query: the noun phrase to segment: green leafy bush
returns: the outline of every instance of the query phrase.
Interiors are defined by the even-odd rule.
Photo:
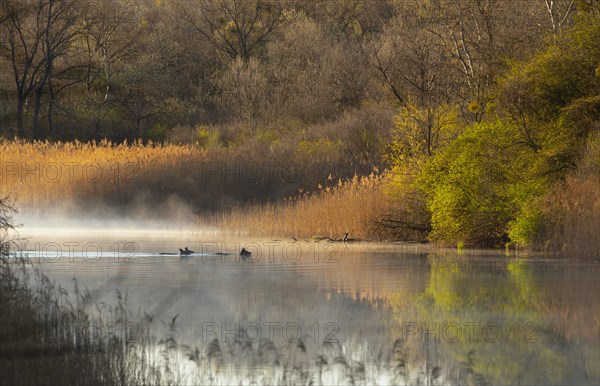
[[[510,231],[509,223],[522,225],[521,215],[529,214],[530,207],[544,185],[543,179],[535,176],[535,156],[529,149],[515,141],[515,126],[498,120],[471,126],[457,139],[427,162],[417,180],[418,185],[425,195],[431,216],[432,228],[430,239],[455,243],[462,242],[487,244],[506,239]],[[523,228],[523,235],[528,234]]]
[[[509,241],[521,244],[529,244],[542,239],[541,233],[547,214],[544,198],[552,186],[558,184],[578,169],[585,168],[594,169],[585,150],[592,143],[593,133],[598,131],[600,119],[600,83],[596,73],[600,51],[600,24],[580,22],[555,44],[537,54],[524,64],[513,66],[512,70],[499,84],[495,116],[467,128],[456,138],[437,147],[435,152],[428,152],[429,157],[422,156],[422,141],[405,136],[392,144],[391,154],[396,157],[396,168],[408,165],[416,166],[416,186],[421,191],[431,218],[430,239],[455,244],[463,243],[492,244]]]

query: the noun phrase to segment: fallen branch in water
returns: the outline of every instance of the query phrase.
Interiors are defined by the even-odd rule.
[[[405,229],[422,232],[430,232],[432,229],[430,225],[416,224],[400,220],[392,219],[384,219],[386,218],[376,221],[376,224],[387,228],[396,229]]]

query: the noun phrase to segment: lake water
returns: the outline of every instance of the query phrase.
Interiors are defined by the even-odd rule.
[[[75,278],[80,291],[87,287],[97,313],[112,312],[119,296],[130,311],[132,328],[123,328],[135,342],[136,323],[145,319],[153,334],[166,340],[156,350],[166,352],[182,383],[243,384],[473,384],[600,384],[600,263],[524,257],[502,251],[444,250],[417,244],[337,243],[224,237],[217,234],[176,231],[147,232],[80,230],[57,232],[24,229],[22,248],[53,281],[72,292]],[[182,260],[177,251],[186,245],[197,253]],[[237,254],[244,244],[254,254],[242,261]]]

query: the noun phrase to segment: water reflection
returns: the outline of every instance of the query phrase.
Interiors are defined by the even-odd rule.
[[[201,384],[453,384],[594,384],[600,383],[600,300],[599,264],[553,260],[528,260],[489,251],[466,251],[461,257],[453,251],[429,251],[405,245],[335,245],[299,243],[287,248],[283,242],[264,241],[256,243],[263,253],[254,252],[252,261],[243,261],[234,252],[239,246],[232,240],[212,242],[210,248],[193,244],[193,240],[148,237],[135,244],[138,249],[113,251],[108,248],[125,241],[112,239],[95,240],[103,252],[92,256],[75,249],[66,254],[28,247],[31,259],[38,260],[44,272],[64,287],[72,288],[72,277],[88,288],[94,304],[114,303],[115,293],[127,294],[126,306],[162,340],[155,347],[156,360],[167,361],[180,383]],[[164,254],[183,245],[204,253],[184,259]],[[222,255],[218,245],[225,243],[228,255]]]

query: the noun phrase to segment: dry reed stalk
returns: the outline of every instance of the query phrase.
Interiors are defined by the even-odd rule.
[[[317,191],[310,193],[301,193],[297,196],[289,198],[277,203],[270,203],[255,205],[245,208],[238,208],[217,213],[205,219],[206,225],[220,227],[229,232],[234,233],[244,232],[259,236],[284,236],[305,238],[324,235],[338,238],[348,231],[353,237],[368,238],[372,237],[373,220],[389,205],[382,189],[387,176],[373,174],[361,178],[356,176],[352,180],[338,182],[329,186],[319,186]]]
[[[548,221],[544,225],[541,233],[541,237],[545,243],[544,247],[547,251],[556,252],[564,256],[574,258],[600,258],[600,182],[597,175],[590,174],[585,176],[579,175],[570,176],[562,183],[556,186],[548,196],[545,203],[545,216]]]
[[[120,201],[124,196],[133,196],[140,185],[150,185],[154,183],[175,185],[179,182],[175,171],[184,173],[193,171],[196,165],[206,159],[206,152],[192,146],[164,144],[143,144],[139,142],[131,144],[116,144],[106,141],[97,143],[63,142],[54,143],[44,142],[9,141],[5,140],[0,142],[0,196],[9,195],[18,199],[19,206],[33,209],[42,208],[69,199],[83,198],[89,195]]]

